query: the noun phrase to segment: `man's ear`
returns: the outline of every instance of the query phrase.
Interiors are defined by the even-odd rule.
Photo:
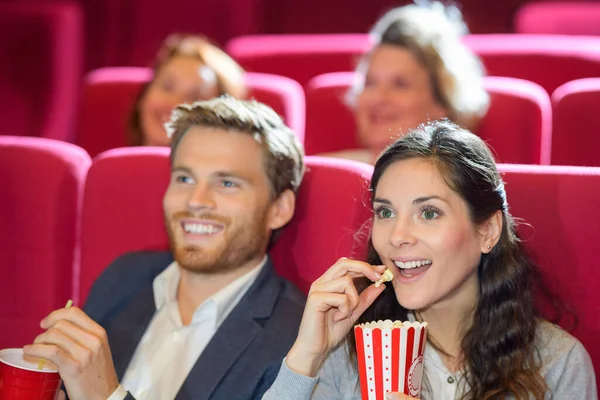
[[[480,225],[478,230],[481,236],[480,245],[482,253],[486,254],[490,253],[493,247],[497,244],[500,239],[501,234],[503,226],[502,211],[498,210],[487,220]]]
[[[288,189],[283,192],[280,195],[271,205],[269,210],[268,227],[272,230],[276,230],[286,225],[292,218],[294,214],[296,201],[296,196],[291,189]]]

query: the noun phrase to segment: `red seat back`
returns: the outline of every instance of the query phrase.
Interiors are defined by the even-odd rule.
[[[549,97],[543,89],[534,83],[513,78],[485,77],[484,84],[491,97],[490,107],[477,133],[492,146],[502,162],[519,163],[539,163],[548,164],[550,160],[551,132],[551,109]],[[355,122],[352,110],[345,105],[344,96],[352,82],[353,72],[338,72],[319,76],[310,81],[306,88],[307,104],[307,122],[305,144],[306,154],[316,154],[354,148],[358,147]]]
[[[92,157],[106,150],[127,146],[127,139],[128,119],[134,103],[141,88],[152,76],[152,72],[149,68],[126,67],[115,67],[96,70],[87,75],[84,83],[81,106],[77,143],[89,152]],[[256,73],[248,73],[246,77],[250,92],[249,96],[267,104],[282,116],[286,122],[296,133],[302,142],[304,134],[305,107],[304,94],[302,88],[297,82],[285,77]]]
[[[480,56],[489,76],[502,76],[519,78],[537,83],[545,89],[549,95],[559,86],[564,83],[579,78],[600,76],[600,37],[592,37],[557,35],[495,34],[474,34],[465,37],[466,44],[476,53]]]
[[[549,96],[542,87],[532,82],[516,78],[500,77],[484,77],[484,86],[490,97],[490,106],[476,133],[486,141],[493,149],[499,162],[529,164],[550,164],[552,140],[552,110]]]
[[[600,101],[600,78],[586,78],[566,83],[559,87],[552,95],[553,114],[554,122],[553,127],[552,164],[559,165],[600,166],[600,154],[598,150],[600,146],[600,120],[598,116]]]
[[[248,71],[270,73],[289,77],[297,81],[304,86],[315,76],[331,72],[353,70],[360,55],[370,48],[368,36],[364,34],[330,34],[296,35],[285,34],[281,35],[263,35],[243,36],[230,40],[226,47],[227,52]]]
[[[472,34],[465,37],[466,44],[481,57],[489,76],[502,76],[519,78],[538,83],[550,94],[563,83],[579,78],[600,76],[600,37],[583,37],[555,35]],[[312,77],[329,72],[354,70],[358,57],[370,48],[368,34],[315,34],[313,35],[258,35],[236,38],[228,43],[227,50],[240,64],[250,71],[271,73],[291,77],[305,86]]]
[[[111,150],[96,158],[90,170],[86,184],[82,223],[82,251],[81,298],[85,299],[94,280],[115,258],[127,252],[143,250],[168,250],[168,242],[163,223],[162,197],[169,183],[169,152],[167,148],[138,147]],[[354,243],[354,235],[369,217],[367,182],[372,172],[371,166],[344,160],[333,160],[316,157],[308,157],[306,174],[299,193],[294,219],[286,228],[272,252],[272,256],[280,274],[292,280],[303,290],[307,290],[310,284],[341,256],[363,256],[365,241]]]
[[[600,343],[598,339],[600,332],[600,292],[597,287],[600,278],[600,274],[595,257],[597,250],[597,241],[600,236],[600,214],[595,211],[600,201],[600,168],[541,166],[501,165],[500,169],[506,184],[508,202],[513,216],[523,219],[518,231],[525,246],[533,255],[553,290],[574,310],[579,319],[579,324],[572,333],[585,345],[595,364],[596,376],[600,376]]]
[[[585,2],[566,2],[554,1],[552,2],[541,2],[527,3],[520,7],[517,12],[515,18],[515,29],[517,33],[544,34],[594,35],[600,35],[600,4],[589,1]]]
[[[82,18],[80,9],[73,3],[3,2],[0,6],[0,83],[0,118],[3,122],[0,128],[0,135],[35,136],[72,141],[81,74],[82,40]]]
[[[0,136],[0,221],[0,272],[0,348],[19,347],[32,342],[36,335],[42,332],[38,323],[51,311],[64,306],[68,299],[73,297],[79,270],[77,231],[85,177],[91,161],[88,155],[80,148],[72,144],[43,138]]]

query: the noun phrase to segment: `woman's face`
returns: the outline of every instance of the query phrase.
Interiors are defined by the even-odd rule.
[[[447,185],[432,163],[422,158],[412,158],[392,163],[381,177],[376,188],[373,207],[375,211],[372,234],[372,242],[383,263],[394,275],[392,282],[398,302],[407,309],[425,312],[430,309],[448,306],[466,308],[474,306],[478,298],[479,288],[477,272],[482,253],[487,251],[486,233],[472,222],[467,203]]]
[[[182,103],[191,103],[198,100],[210,99],[219,95],[217,78],[213,70],[208,67],[196,58],[188,56],[176,56],[165,63],[157,72],[139,106],[141,128],[143,135],[143,145],[167,146],[169,142],[164,125],[169,119],[173,108]]]
[[[449,116],[447,110],[438,103],[434,97],[431,79],[427,69],[423,67],[408,49],[397,46],[384,44],[375,49],[372,55],[365,79],[364,89],[357,98],[356,118],[360,143],[365,147],[377,153],[381,151],[393,141],[393,137],[402,134],[424,122]]]

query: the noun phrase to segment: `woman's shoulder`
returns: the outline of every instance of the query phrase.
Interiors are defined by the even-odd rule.
[[[590,356],[580,341],[573,336],[556,325],[546,321],[541,321],[538,326],[536,337],[536,349],[541,368],[540,371],[553,395],[569,389],[571,394],[579,392],[584,396],[576,398],[591,398],[585,396],[595,389],[595,382],[594,371]]]
[[[548,321],[543,320],[539,322],[536,334],[536,348],[542,360],[546,359],[548,361],[554,359],[560,359],[565,355],[573,351],[585,351],[581,342],[569,333],[558,326]]]

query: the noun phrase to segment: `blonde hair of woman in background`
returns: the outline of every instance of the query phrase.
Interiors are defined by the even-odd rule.
[[[128,139],[129,144],[134,146],[145,145],[167,146],[169,142],[164,126],[175,106],[200,100],[205,100],[225,94],[241,99],[247,96],[247,88],[244,82],[244,71],[229,55],[213,44],[205,36],[173,34],[166,38],[157,54],[153,69],[153,77],[141,90],[136,100],[129,120]]]
[[[372,47],[361,59],[357,65],[354,82],[347,95],[347,102],[355,113],[358,139],[361,149],[350,149],[324,155],[373,163],[380,152],[398,136],[424,122],[446,118],[474,132],[488,109],[489,98],[483,86],[484,69],[480,60],[461,40],[468,31],[458,8],[437,2],[421,1],[416,4],[399,7],[388,12],[376,22],[370,32]]]

